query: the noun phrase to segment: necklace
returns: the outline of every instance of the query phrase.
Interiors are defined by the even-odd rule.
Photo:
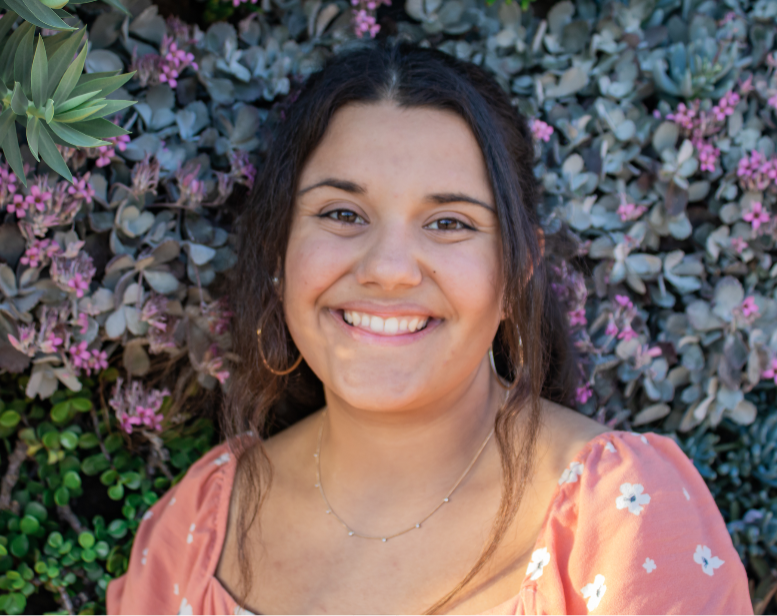
[[[345,528],[350,536],[382,541],[384,543],[391,539],[405,534],[416,529],[420,529],[422,524],[441,508],[446,503],[448,503],[452,494],[467,475],[480,456],[494,432],[494,427],[490,432],[484,441],[468,466],[451,489],[437,506],[418,523],[404,530],[390,535],[380,536],[372,536],[361,534],[355,531],[333,510],[326,497],[321,479],[320,460],[320,451],[324,424],[325,412],[322,415],[322,419],[318,435],[317,446],[314,456],[316,460],[316,482],[315,487],[318,488],[322,498],[326,506],[326,513],[334,516]]]

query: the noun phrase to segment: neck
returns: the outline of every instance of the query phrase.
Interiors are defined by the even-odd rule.
[[[320,458],[322,482],[331,505],[351,526],[364,533],[400,530],[398,526],[415,524],[448,493],[473,460],[494,426],[495,417],[505,398],[505,392],[497,385],[486,360],[470,379],[433,404],[409,410],[393,411],[365,411],[351,407],[332,393],[327,391],[327,408],[324,416]],[[495,444],[492,438],[456,491],[466,490],[467,484],[483,482],[484,474],[498,482],[499,465]]]

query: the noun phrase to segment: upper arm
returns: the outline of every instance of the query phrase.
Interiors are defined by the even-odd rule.
[[[594,610],[605,613],[752,613],[745,570],[734,548],[721,515],[708,489],[692,464],[673,441],[665,437],[619,433],[601,437],[585,459],[579,482],[569,484],[569,498],[575,503],[565,510],[568,537],[559,536],[559,572],[563,583],[568,613],[587,613]]]

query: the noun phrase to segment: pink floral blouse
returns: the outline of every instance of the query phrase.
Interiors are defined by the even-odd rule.
[[[691,462],[671,439],[650,433],[644,435],[617,431],[597,436],[582,449],[561,476],[522,583],[512,598],[490,610],[488,614],[753,614],[746,574],[710,492]],[[109,584],[107,598],[108,614],[246,614],[214,576],[225,537],[236,460],[224,443],[193,465],[185,477],[145,514],[134,543],[127,573]]]

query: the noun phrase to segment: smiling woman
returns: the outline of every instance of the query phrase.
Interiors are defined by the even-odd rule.
[[[235,343],[243,359],[223,413],[230,440],[201,460],[151,512],[138,531],[128,573],[108,587],[109,612],[252,613],[530,613],[751,612],[746,577],[712,497],[692,465],[670,438],[610,431],[565,407],[577,373],[562,309],[553,297],[538,216],[531,134],[505,93],[481,69],[435,51],[409,46],[368,45],[339,55],[309,80],[278,133],[242,224],[235,287]]]

